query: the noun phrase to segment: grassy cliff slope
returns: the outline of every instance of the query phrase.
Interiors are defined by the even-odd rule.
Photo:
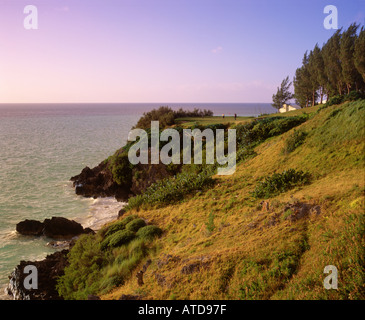
[[[152,250],[142,256],[123,282],[102,292],[102,299],[118,299],[122,295],[133,295],[145,299],[365,299],[364,284],[364,227],[364,186],[365,100],[322,108],[315,108],[307,121],[283,134],[266,140],[255,147],[256,155],[238,164],[235,174],[228,176],[214,176],[216,183],[207,191],[199,191],[177,203],[159,207],[132,209],[126,215],[135,215],[164,230],[162,235],[149,244]],[[279,184],[285,184],[282,174],[291,169],[307,174],[310,178],[303,184],[293,184],[287,189],[281,189]],[[328,265],[334,265],[338,270],[338,290],[326,290],[322,284],[326,276],[323,269]],[[143,284],[137,285],[137,275],[143,270]],[[270,187],[277,182],[279,186],[272,193]]]

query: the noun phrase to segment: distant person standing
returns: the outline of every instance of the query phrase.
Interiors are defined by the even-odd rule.
[[[237,119],[237,116],[236,112],[234,116],[235,120]]]
[[[222,114],[222,118],[224,119],[225,118],[225,114]]]

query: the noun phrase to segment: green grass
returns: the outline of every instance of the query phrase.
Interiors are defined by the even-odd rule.
[[[205,126],[215,124],[234,124],[245,123],[255,118],[253,117],[237,117],[236,121],[233,116],[226,116],[223,120],[222,116],[214,116],[210,117],[197,117],[181,118],[175,119],[175,123],[180,126],[187,128],[191,127],[195,125],[200,125]]]
[[[151,240],[162,235],[162,230],[156,226],[150,225],[140,228],[137,232],[137,237],[138,237],[145,240]]]
[[[296,186],[299,186],[307,184],[310,182],[310,174],[306,172],[301,171],[297,171],[293,169],[288,169],[281,173],[274,173],[273,175],[265,177],[264,180],[260,181],[256,186],[253,192],[253,196],[257,198],[269,198],[292,189]]]
[[[108,226],[103,228],[96,235],[84,235],[79,238],[68,254],[69,265],[65,269],[65,274],[58,279],[57,289],[60,295],[66,299],[75,299],[80,300],[87,299],[88,295],[106,292],[110,291],[114,287],[123,284],[126,279],[128,279],[133,271],[145,257],[155,250],[154,239],[162,235],[162,230],[154,225],[146,225],[145,221],[134,215],[131,215]]]
[[[286,139],[284,149],[283,147],[283,152],[284,154],[288,154],[292,152],[296,149],[301,145],[303,144],[307,135],[307,133],[303,131],[298,131],[294,130],[294,133]]]
[[[64,296],[76,299],[84,299],[88,293],[101,294],[103,299],[118,299],[123,294],[143,294],[144,299],[306,299],[323,300],[348,299],[365,300],[364,284],[365,212],[364,150],[365,142],[365,101],[354,101],[322,108],[318,106],[277,115],[266,116],[252,124],[248,122],[233,127],[241,127],[243,145],[250,140],[250,153],[238,165],[234,175],[225,177],[214,177],[215,183],[205,189],[180,187],[181,180],[169,185],[160,183],[156,196],[151,190],[151,205],[144,206],[143,201],[131,208],[129,213],[142,217],[154,224],[139,228],[133,241],[121,246],[101,251],[100,244],[105,238],[125,229],[125,224],[118,222],[104,228],[95,236],[82,237],[71,251],[71,267],[63,281]],[[320,214],[309,214],[295,220],[287,219],[294,212],[286,210],[288,203],[298,202],[320,207]],[[322,272],[327,265],[335,265],[339,273],[339,290],[326,290],[322,284],[326,275]],[[141,269],[147,258],[151,260],[142,287],[137,287],[135,273]],[[282,152],[287,142],[293,137],[295,147],[290,153]],[[296,132],[308,133],[298,146]],[[264,193],[257,198],[250,193],[258,187]],[[305,184],[303,178],[308,171],[311,176],[310,183]],[[189,270],[189,266],[199,266],[187,275],[180,270]],[[196,182],[196,168],[191,168],[191,179]],[[262,198],[270,196],[263,207]],[[283,172],[292,172],[287,177]]]

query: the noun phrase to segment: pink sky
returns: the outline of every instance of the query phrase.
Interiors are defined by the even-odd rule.
[[[272,5],[273,1],[195,0],[87,0],[34,0],[30,1],[16,0],[0,0],[0,103],[21,102],[271,102],[272,95],[283,78],[293,75],[300,63],[305,50],[313,48],[316,42],[322,43],[332,35],[322,27],[324,1],[300,1],[299,5],[287,0],[279,1]],[[27,30],[23,27],[24,7],[30,3],[38,7],[38,30]],[[354,7],[346,10],[346,23],[350,23],[353,17],[364,17],[358,1],[354,0]],[[309,24],[307,15],[314,14]],[[298,16],[299,8],[302,7],[302,14]],[[289,11],[284,16],[283,10]],[[292,39],[285,43],[284,39]]]

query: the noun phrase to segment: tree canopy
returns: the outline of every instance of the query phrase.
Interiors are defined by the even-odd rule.
[[[273,95],[272,100],[273,98],[273,101],[272,106],[277,109],[278,109],[282,108],[283,104],[287,103],[289,100],[293,98],[293,94],[290,91],[290,87],[292,84],[289,79],[289,75],[281,82],[281,86],[277,88],[277,93]]]
[[[355,91],[362,95],[365,95],[365,30],[363,25],[359,31],[360,25],[353,23],[346,30],[338,29],[321,48],[317,43],[311,51],[305,53],[302,62],[302,66],[297,69],[293,80],[294,90],[294,97],[297,103],[302,107],[314,106],[317,103],[322,103],[326,96],[327,100],[334,96],[339,95],[350,94],[351,91]]]

